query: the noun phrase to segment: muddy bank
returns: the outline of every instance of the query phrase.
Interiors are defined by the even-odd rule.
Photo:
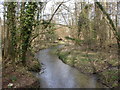
[[[39,87],[40,86],[40,82],[39,82],[38,78],[37,78],[34,76],[33,75],[31,72],[27,71],[24,67],[20,67],[15,70],[17,71],[11,71],[14,70],[10,67],[5,69],[3,69],[7,72],[3,72],[3,75],[2,88],[32,88]]]
[[[34,46],[32,49],[32,51],[28,51],[27,53],[26,62],[26,67],[22,67],[24,66],[18,62],[17,63],[15,67],[13,67],[12,62],[12,60],[8,60],[8,59],[3,60],[3,71],[2,75],[3,73],[2,79],[3,79],[2,83],[2,87],[5,88],[36,88],[40,87],[40,83],[39,78],[34,75],[34,73],[36,73],[40,72],[41,68],[41,62],[39,62],[37,58],[34,57],[34,56],[38,51],[49,47],[58,45],[58,43],[45,43],[47,44],[43,44],[39,46]],[[13,84],[13,86],[9,87],[9,84]]]
[[[2,72],[3,70],[2,75],[3,73],[2,78],[2,88],[39,88],[40,86],[40,84],[39,79],[31,72],[40,72],[41,68],[41,66],[37,59],[34,58],[34,54],[33,54],[29,52],[28,54],[27,52],[26,67],[23,67],[23,65],[19,63],[15,63],[17,64],[13,67],[12,60],[6,59],[3,61],[3,67]]]
[[[118,71],[117,67],[118,65],[118,61],[115,54],[114,54],[110,57],[109,58],[109,53],[105,52],[101,52],[101,51],[96,52],[90,51],[92,50],[87,51],[84,49],[80,47],[72,46],[65,46],[64,48],[56,50],[58,51],[56,52],[60,59],[65,63],[71,66],[76,68],[81,72],[85,74],[97,74],[98,76],[98,78],[99,82],[100,82],[106,86],[111,88],[113,87],[117,87],[118,85]]]

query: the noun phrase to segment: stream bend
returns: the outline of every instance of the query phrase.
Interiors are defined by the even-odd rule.
[[[102,87],[97,81],[96,76],[88,76],[81,73],[76,69],[67,65],[68,64],[64,64],[58,57],[58,56],[53,53],[56,48],[60,48],[58,45],[57,47],[53,47],[46,49],[40,50],[37,54],[37,58],[39,59],[40,63],[44,64],[42,65],[43,67],[41,68],[43,68],[39,74],[39,76],[38,76],[40,80],[41,86],[40,84],[41,88],[98,88]]]

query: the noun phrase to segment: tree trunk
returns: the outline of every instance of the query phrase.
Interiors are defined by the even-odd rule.
[[[110,26],[111,24],[112,29],[117,41],[118,49],[118,65],[119,63],[118,68],[118,78],[119,76],[118,81],[118,86],[120,86],[120,70],[119,72],[120,68],[120,62],[119,64],[120,60],[120,35],[118,30],[117,32],[117,28],[114,24],[108,13],[107,13],[103,7],[100,3],[101,2],[96,2],[96,3],[100,9],[107,18],[109,22]]]

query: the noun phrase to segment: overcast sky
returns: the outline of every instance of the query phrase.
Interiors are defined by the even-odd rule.
[[[3,18],[3,6],[1,2],[2,0],[0,2],[0,17]]]
[[[62,2],[63,0],[41,0],[42,2],[45,1],[49,1],[46,6],[45,10],[45,14],[50,14],[51,13],[51,9],[54,5],[56,2]],[[3,20],[3,7],[2,2],[5,0],[0,0],[0,16]],[[64,3],[67,5],[65,6],[71,7],[71,10],[73,8],[72,3],[76,0],[69,0],[69,2],[68,0],[64,0],[64,1],[68,1],[68,2]],[[54,7],[57,8],[57,6]],[[21,0],[19,0],[19,1],[20,1]]]
[[[49,1],[47,4],[45,11],[45,14],[51,14],[51,9],[54,5],[56,2],[68,1],[64,4],[71,9],[69,10],[72,10],[74,7],[74,2],[76,1],[80,2],[83,1],[87,1],[92,2],[95,0],[36,0],[39,1],[43,1],[41,2]],[[0,0],[0,16],[3,20],[3,7],[2,2],[5,0]],[[111,2],[109,1],[115,2],[116,1],[120,1],[120,0],[97,0],[100,1],[106,1],[109,2],[107,1]],[[57,6],[56,4],[55,8],[56,10]],[[22,0],[16,0],[16,1],[20,1],[19,2]],[[13,1],[11,0],[10,0],[8,1]],[[13,0],[14,2],[15,0]],[[23,0],[25,1],[27,0]]]

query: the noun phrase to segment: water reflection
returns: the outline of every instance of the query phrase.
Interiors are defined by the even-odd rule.
[[[40,50],[42,51],[38,52],[37,57],[40,61],[40,62],[44,64],[43,66],[45,69],[40,72],[44,72],[41,74],[39,74],[41,84],[41,88],[98,88],[103,87],[97,82],[96,77],[97,76],[87,76],[81,73],[77,70],[76,69],[69,66],[65,64],[60,60],[59,61],[58,57],[54,54],[51,52],[55,50],[54,49],[63,47],[64,46],[61,46],[57,47],[53,47],[48,49]]]

